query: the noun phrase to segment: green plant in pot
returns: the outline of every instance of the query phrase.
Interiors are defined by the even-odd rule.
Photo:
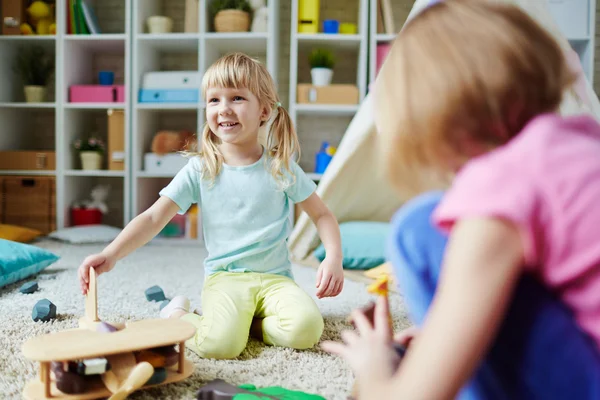
[[[312,51],[309,56],[309,62],[311,69],[312,84],[315,86],[326,86],[331,84],[333,73],[333,68],[335,64],[335,60],[333,54],[330,50],[317,48]]]
[[[19,75],[23,83],[24,87],[25,98],[27,102],[44,102],[46,97],[47,86],[53,76],[54,70],[54,62],[52,57],[48,54],[44,48],[39,46],[33,46],[21,47],[18,51],[13,68],[15,72]]]
[[[249,30],[252,10],[250,4],[247,0],[213,0],[210,4],[211,9],[214,20],[215,32],[245,32]]]
[[[95,135],[93,135],[84,140],[78,139],[74,141],[73,146],[79,153],[82,169],[87,170],[98,170],[102,168],[102,157],[106,148],[104,141]]]

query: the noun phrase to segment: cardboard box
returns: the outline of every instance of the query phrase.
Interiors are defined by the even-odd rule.
[[[2,217],[1,223],[26,227],[39,230],[44,234],[48,234],[56,229],[55,177],[25,176],[15,176],[13,177],[3,177],[0,189],[0,194],[3,198],[1,215]]]
[[[108,141],[107,145],[108,155],[108,170],[125,170],[125,112],[121,110],[108,109]]]
[[[54,151],[0,151],[0,170],[55,170],[56,166],[56,157]]]
[[[0,2],[0,15],[2,22],[2,35],[21,35],[20,26],[23,23],[27,22],[26,5],[26,0],[5,0]]]
[[[297,84],[297,102],[307,104],[358,104],[359,100],[359,94],[357,86],[349,84],[334,84],[326,86],[314,86],[310,84]]]

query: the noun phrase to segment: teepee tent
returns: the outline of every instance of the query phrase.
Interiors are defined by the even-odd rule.
[[[389,221],[393,214],[408,198],[400,195],[386,182],[380,163],[376,140],[376,131],[373,118],[373,99],[371,95],[367,95],[347,129],[335,155],[318,185],[317,192],[334,214],[340,223],[348,221]],[[571,90],[565,96],[561,109],[564,114],[587,112],[600,119],[600,103],[591,85],[584,76],[578,57],[560,31],[549,10],[546,0],[497,0],[517,4],[549,31],[553,34],[564,49],[575,70],[579,71],[579,79]],[[290,236],[289,244],[292,257],[297,260],[305,259],[319,243],[319,237],[315,226],[306,214],[302,212]],[[408,17],[408,21],[433,2],[442,0],[417,0]],[[431,182],[430,188],[438,187],[435,183]]]

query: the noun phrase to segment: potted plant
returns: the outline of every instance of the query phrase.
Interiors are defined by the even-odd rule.
[[[85,140],[77,139],[74,143],[74,147],[79,153],[83,170],[99,170],[102,166],[102,156],[105,150],[105,145],[103,141],[95,136],[92,136]]]
[[[331,84],[333,73],[333,68],[335,61],[331,51],[324,49],[314,49],[309,56],[309,61],[311,69],[312,84],[315,86],[326,86]]]
[[[211,6],[212,14],[214,18],[215,32],[239,32],[248,31],[250,26],[251,6],[247,0],[213,0]]]
[[[23,47],[19,49],[14,66],[14,71],[20,76],[24,86],[24,91],[26,102],[43,102],[46,98],[46,87],[53,75],[54,69],[54,63],[52,57],[39,45],[37,46]]]

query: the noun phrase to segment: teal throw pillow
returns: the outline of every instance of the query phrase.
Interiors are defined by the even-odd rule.
[[[382,222],[362,221],[352,221],[339,224],[340,228],[343,256],[343,267],[346,269],[369,269],[380,265],[386,261],[385,255],[386,243],[391,228],[389,223]],[[314,251],[313,255],[322,262],[325,257],[325,250],[322,244]]]
[[[60,257],[42,248],[35,246],[7,240],[0,239],[0,287],[8,285],[38,273],[45,268],[57,261]]]

